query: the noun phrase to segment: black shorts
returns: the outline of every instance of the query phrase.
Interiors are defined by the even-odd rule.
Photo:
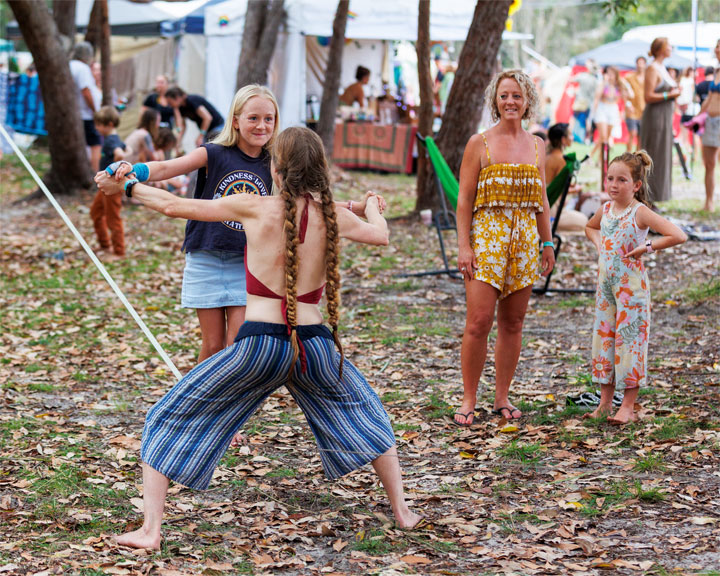
[[[97,146],[101,146],[102,142],[101,135],[96,131],[94,120],[83,120],[84,131],[85,135],[86,144],[91,147]]]
[[[626,118],[626,125],[629,132],[638,132],[639,134],[640,126],[640,119]]]

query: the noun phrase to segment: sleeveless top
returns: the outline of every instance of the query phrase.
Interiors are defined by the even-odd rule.
[[[649,228],[641,228],[637,225],[636,216],[637,211],[643,204],[639,202],[627,212],[617,215],[611,212],[612,201],[607,201],[602,208],[601,233],[602,239],[599,256],[599,260],[605,273],[610,277],[619,281],[622,276],[630,271],[644,272],[645,268],[642,259],[635,260],[626,258],[626,254],[645,243]]]
[[[287,315],[287,294],[281,296],[269,288],[252,274],[248,267],[246,256],[244,261],[246,276],[246,294],[281,300],[281,309],[287,331],[289,335],[293,328],[290,324]],[[299,231],[299,243],[304,243],[309,217],[309,205],[312,200],[312,196],[308,193],[303,195],[306,201],[301,217]],[[318,304],[321,300],[325,284],[312,291],[297,296],[297,301],[302,303],[313,304]],[[300,352],[301,369],[303,373],[306,371],[307,363],[304,347],[301,340],[297,340]],[[247,245],[245,245],[245,254],[247,251]]]
[[[230,147],[209,143],[203,145],[207,152],[207,167],[198,170],[197,183],[194,194],[195,199],[212,200],[240,193],[249,193],[267,196],[271,194],[272,178],[270,172],[270,155],[264,149],[258,157],[252,157],[246,154],[236,146]],[[241,223],[235,221],[213,222],[204,222],[189,220],[186,225],[185,238],[182,249],[186,252],[202,250],[214,250],[242,254],[246,243],[245,233]]]
[[[499,207],[514,208],[529,208],[541,213],[543,209],[542,182],[538,167],[538,148],[537,139],[535,139],[535,164],[492,163],[489,147],[485,135],[481,134],[484,142],[489,164],[480,171],[473,211],[477,211],[480,208]]]

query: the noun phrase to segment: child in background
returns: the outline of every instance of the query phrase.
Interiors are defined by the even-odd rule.
[[[141,115],[136,129],[127,136],[126,140],[126,144],[132,149],[132,153],[126,155],[124,159],[131,163],[144,162],[148,162],[158,160],[155,149],[154,142],[157,137],[160,119],[160,113],[154,109],[146,109]]]
[[[106,250],[112,246],[113,254],[106,257],[109,261],[125,257],[124,227],[120,213],[122,205],[122,195],[114,196],[107,196],[98,191],[90,207],[90,215],[101,249]],[[120,121],[119,112],[112,106],[104,106],[94,113],[95,128],[104,139],[101,150],[100,171],[116,161],[122,160],[133,151],[120,139],[117,133],[117,127]]]
[[[160,127],[154,140],[155,146],[155,157],[157,161],[163,161],[171,158],[177,144],[177,139],[172,129],[165,127]],[[189,177],[183,174],[176,177],[154,183],[155,186],[162,188],[183,197],[187,196],[187,192]]]
[[[650,323],[650,292],[647,274],[641,258],[645,255],[683,243],[688,239],[683,231],[649,208],[647,177],[652,168],[652,160],[644,150],[636,153],[626,153],[613,159],[609,165],[605,186],[611,200],[595,213],[586,226],[586,234],[599,251],[599,271],[592,345],[592,382],[601,386],[600,404],[588,417],[607,417],[608,422],[619,425],[638,420],[634,407],[640,387],[646,384],[648,339]],[[611,417],[613,395],[616,388],[624,391],[623,402],[617,413]],[[650,227],[661,237],[651,240],[646,238]]]

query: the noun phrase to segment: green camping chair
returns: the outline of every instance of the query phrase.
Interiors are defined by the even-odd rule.
[[[435,179],[436,189],[439,197],[440,211],[433,211],[433,223],[437,232],[441,255],[443,260],[444,267],[439,269],[406,274],[400,276],[425,276],[446,274],[452,278],[461,279],[462,277],[456,269],[451,269],[446,252],[443,232],[450,230],[457,232],[457,226],[455,213],[459,191],[459,184],[452,171],[438,149],[432,137],[424,137],[419,134],[415,135],[419,142],[424,145],[432,165]],[[448,206],[448,202],[452,205],[452,210]]]

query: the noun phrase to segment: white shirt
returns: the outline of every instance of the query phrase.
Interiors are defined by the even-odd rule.
[[[94,111],[89,107],[82,94],[82,90],[86,88],[90,88],[91,94],[96,85],[92,72],[89,66],[83,62],[78,60],[71,60],[69,64],[72,77],[77,89],[76,96],[81,115],[82,120],[93,120]]]

